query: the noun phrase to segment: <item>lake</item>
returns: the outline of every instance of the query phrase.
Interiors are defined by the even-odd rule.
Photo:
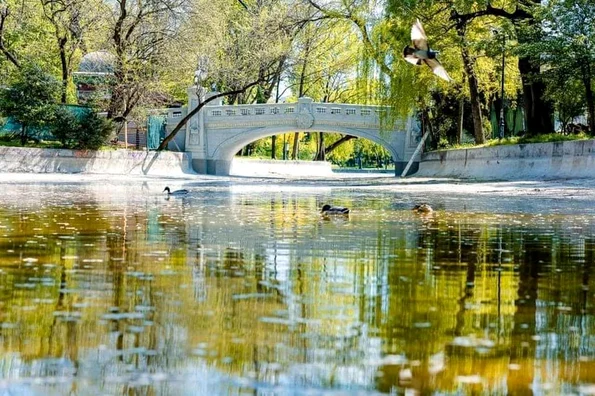
[[[167,182],[105,180],[95,183],[0,183],[4,193],[0,198],[0,393],[14,395],[229,395],[362,394],[451,395],[484,394],[494,395],[595,394],[595,209],[591,197],[541,195],[538,187],[523,194],[434,191],[421,185],[416,190],[316,183],[275,184],[246,181],[185,183],[189,195],[167,198],[161,193]],[[318,213],[324,203],[351,207],[350,217],[324,218]],[[410,209],[418,202],[429,202],[435,212],[417,215]]]

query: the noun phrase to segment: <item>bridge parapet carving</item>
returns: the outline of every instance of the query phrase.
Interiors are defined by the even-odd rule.
[[[350,126],[364,128],[377,129],[382,127],[383,117],[388,116],[389,107],[312,102],[306,103],[299,102],[297,103],[240,105],[232,106],[213,106],[205,107],[205,122],[209,128],[227,128],[233,125],[248,125],[252,126],[263,125],[263,126],[276,124],[289,125],[293,124],[300,129],[316,128],[316,124]]]

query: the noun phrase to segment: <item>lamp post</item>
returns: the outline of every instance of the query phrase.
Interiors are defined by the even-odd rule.
[[[501,104],[499,122],[499,140],[504,138],[505,127],[504,108],[504,93],[505,71],[505,41],[506,37],[504,32],[500,32],[502,39],[502,60],[501,83]]]

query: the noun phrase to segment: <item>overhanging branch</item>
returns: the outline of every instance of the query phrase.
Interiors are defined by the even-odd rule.
[[[208,103],[216,99],[223,97],[232,95],[236,95],[244,92],[250,88],[259,84],[262,82],[260,78],[238,89],[219,93],[210,97],[205,100],[200,102],[197,107],[188,112],[188,113],[176,126],[172,131],[161,143],[157,149],[158,152],[165,149],[170,141],[174,139],[175,135],[183,128],[192,117],[199,113],[202,108]]]

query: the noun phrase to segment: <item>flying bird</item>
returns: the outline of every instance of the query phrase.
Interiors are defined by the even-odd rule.
[[[413,48],[409,46],[404,46],[403,55],[406,61],[415,65],[420,65],[423,63],[427,64],[432,70],[434,74],[447,81],[451,81],[450,77],[442,65],[436,58],[438,52],[434,51],[429,47],[427,37],[419,19],[412,25],[411,32],[411,39],[413,44]]]

